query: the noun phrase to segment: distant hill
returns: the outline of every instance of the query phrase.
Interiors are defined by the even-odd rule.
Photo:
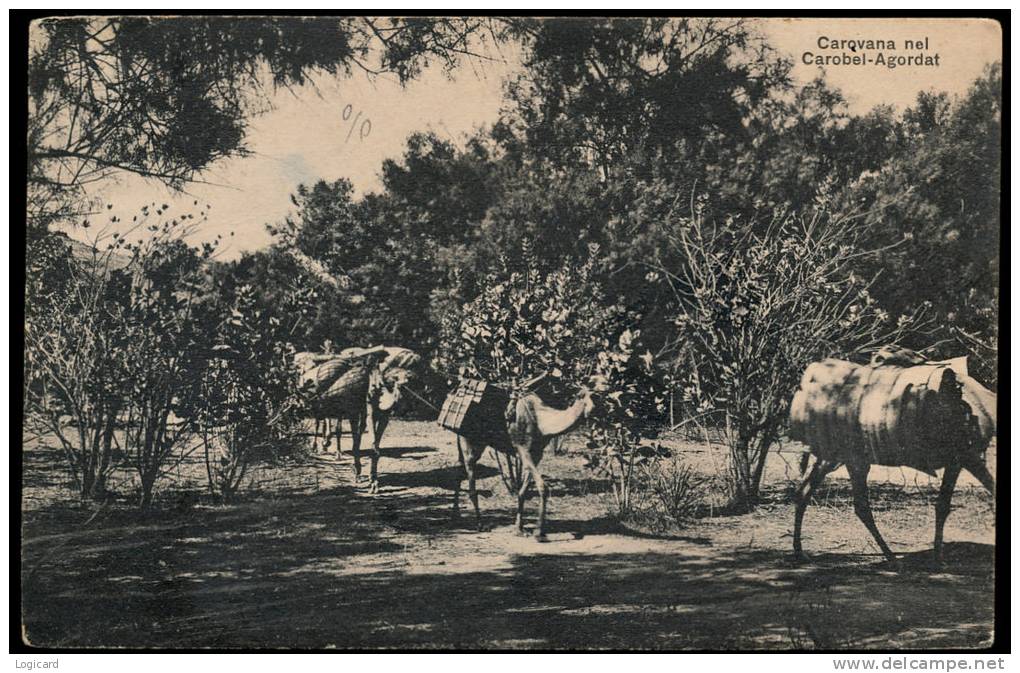
[[[76,259],[83,261],[87,261],[91,260],[96,251],[94,247],[87,243],[71,238],[64,232],[54,232],[55,236],[61,238],[70,248],[72,253]],[[110,256],[110,269],[117,269],[123,268],[130,264],[131,257],[114,251]],[[109,251],[100,250],[101,254]]]

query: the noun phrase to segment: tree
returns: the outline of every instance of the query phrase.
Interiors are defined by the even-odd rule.
[[[881,166],[848,186],[839,206],[847,211],[864,207],[869,213],[860,224],[870,232],[871,246],[889,248],[861,268],[863,274],[883,271],[873,291],[891,310],[902,311],[923,302],[930,302],[943,329],[940,336],[947,341],[933,355],[955,356],[970,353],[976,375],[993,386],[997,375],[999,281],[1002,81],[1000,63],[990,65],[963,99],[953,102],[944,95],[921,93],[914,107],[905,112],[901,123],[904,149],[891,155]],[[905,237],[905,242],[892,248],[888,245]]]
[[[300,186],[293,200],[298,212],[279,226],[271,227],[279,254],[297,256],[306,268],[318,267],[323,279],[333,282],[318,282],[321,313],[306,329],[306,333],[325,334],[338,345],[365,345],[371,343],[398,343],[425,353],[433,346],[428,312],[430,293],[443,279],[443,270],[435,268],[436,241],[422,232],[416,232],[398,217],[403,212],[388,200],[372,199],[355,201],[350,181],[341,179],[332,183],[320,181],[311,187]],[[336,320],[339,313],[346,317],[343,323]],[[318,329],[320,323],[328,329]]]
[[[386,212],[393,225],[409,236],[424,236],[445,246],[472,240],[475,230],[496,198],[499,185],[497,173],[499,166],[494,154],[497,150],[486,136],[480,133],[468,138],[463,148],[456,147],[452,142],[440,139],[432,132],[409,135],[403,156],[399,162],[387,158],[382,165],[383,196],[378,197],[376,206],[379,212]]]
[[[269,88],[303,84],[312,74],[348,75],[356,68],[373,75],[394,71],[403,82],[417,75],[429,58],[438,58],[449,71],[463,57],[477,57],[483,41],[507,39],[506,25],[486,19],[432,18],[373,18],[185,17],[181,18],[99,17],[45,19],[32,25],[29,67],[29,117],[28,140],[29,228],[43,230],[56,220],[77,218],[86,209],[85,187],[120,169],[179,188],[215,160],[245,151],[244,139],[250,117],[267,109]]]
[[[38,247],[27,277],[28,294],[35,299],[26,305],[25,338],[25,423],[39,435],[52,434],[61,446],[75,490],[81,499],[100,499],[106,496],[108,478],[119,463],[113,438],[123,403],[123,374],[111,356],[120,342],[116,324],[106,307],[113,297],[109,280],[116,268],[115,251],[111,248],[101,251],[94,248],[79,256],[74,255],[70,244],[54,237],[46,241],[48,245]]]
[[[491,133],[502,151],[499,196],[482,224],[479,268],[492,263],[498,252],[529,238],[550,270],[591,243],[601,245],[600,272],[609,292],[622,295],[645,316],[641,329],[653,348],[663,323],[660,308],[667,299],[659,287],[645,283],[642,262],[650,256],[659,257],[669,249],[661,221],[677,196],[710,190],[724,213],[749,205],[744,195],[765,177],[748,167],[767,152],[755,153],[762,137],[753,121],[759,117],[788,115],[789,64],[777,55],[749,20],[701,19],[543,20],[523,24],[524,72],[509,85],[500,121]]]
[[[861,231],[853,217],[837,217],[826,211],[823,202],[805,218],[785,212],[775,212],[766,226],[732,219],[716,223],[697,205],[688,217],[673,217],[671,239],[681,263],[677,266],[653,265],[652,280],[662,279],[672,289],[676,302],[673,379],[684,399],[698,413],[712,413],[721,419],[730,453],[735,507],[744,511],[757,505],[766,459],[786,422],[789,402],[807,365],[824,357],[847,357],[900,339],[920,322],[922,310],[894,318],[869,295],[870,282],[851,271],[854,259],[874,252],[860,248]]]
[[[509,101],[500,133],[512,146],[523,147],[563,168],[580,164],[598,171],[604,180],[619,173],[617,166],[637,152],[650,156],[669,154],[681,139],[696,149],[709,130],[735,139],[747,135],[743,123],[748,109],[787,84],[789,63],[777,57],[749,21],[738,19],[653,19],[553,19],[530,22],[520,27],[525,50],[525,73],[508,88]]]

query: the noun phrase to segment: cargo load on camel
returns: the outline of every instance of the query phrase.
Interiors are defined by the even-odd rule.
[[[298,353],[295,357],[295,361],[301,371],[301,382],[312,386],[312,398],[331,398],[350,393],[360,387],[367,388],[368,372],[380,360],[386,357],[386,351],[383,347],[361,348],[347,348],[337,354]]]
[[[872,515],[866,481],[871,465],[906,466],[934,475],[936,470],[943,469],[942,482],[935,508],[936,518],[933,554],[939,562],[943,557],[944,524],[951,508],[951,499],[960,471],[966,468],[989,492],[994,494],[994,478],[985,463],[985,453],[996,430],[995,395],[966,373],[966,358],[932,363],[913,351],[888,346],[877,352],[868,366],[830,358],[807,366],[790,408],[790,438],[807,443],[816,461],[797,491],[794,522],[793,545],[795,556],[802,557],[801,534],[804,514],[812,495],[827,475],[842,464],[848,469],[856,512],[888,560],[895,562],[895,555],[878,530]],[[808,466],[807,455],[801,469]]]
[[[379,443],[394,409],[401,396],[401,388],[411,376],[411,369],[421,358],[405,348],[376,346],[369,348],[348,348],[336,354],[300,353],[295,356],[295,362],[301,371],[301,384],[310,387],[309,409],[316,422],[312,449],[316,452],[321,427],[325,427],[326,435],[324,445],[327,449],[331,441],[330,420],[335,421],[334,427],[338,459],[341,454],[340,439],[342,431],[342,418],[350,422],[355,478],[356,484],[361,478],[361,465],[360,456],[361,438],[367,428],[372,430],[371,470],[369,480],[370,492],[378,492],[378,479]]]
[[[387,385],[391,386],[398,381],[402,383],[412,380],[416,377],[417,368],[421,361],[421,356],[407,348],[397,347],[384,347],[385,357],[380,364],[379,368]]]
[[[524,396],[536,392],[546,380],[547,373],[542,373],[522,383],[493,383],[482,380],[464,378],[460,379],[458,386],[448,394],[437,420],[439,425],[460,435],[483,433],[498,433],[506,430],[506,425],[514,420],[516,402]],[[501,427],[493,427],[494,419],[502,419],[506,423]]]
[[[867,451],[871,464],[904,465],[928,472],[944,467],[961,446],[977,445],[982,433],[977,413],[986,414],[984,407],[974,410],[968,402],[975,392],[964,394],[965,386],[983,388],[970,377],[962,376],[948,363],[932,363],[907,367],[858,365],[847,361],[828,359],[808,367],[791,404],[790,438],[810,444],[816,454],[834,462],[845,462],[863,449]]]
[[[458,387],[448,394],[436,422],[444,428],[461,435],[470,435],[484,430],[486,424],[492,423],[492,419],[503,418],[505,410],[510,402],[510,393],[506,388],[480,380],[462,379]]]

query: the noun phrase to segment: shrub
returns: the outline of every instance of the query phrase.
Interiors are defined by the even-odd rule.
[[[824,210],[823,204],[806,219],[778,211],[767,224],[730,219],[721,224],[708,221],[699,203],[690,217],[674,219],[671,236],[679,264],[668,269],[659,264],[653,273],[667,279],[676,299],[674,380],[686,402],[701,412],[721,412],[724,418],[724,438],[730,449],[735,506],[746,509],[756,504],[768,450],[775,444],[786,420],[789,403],[806,365],[823,357],[842,356],[896,341],[919,322],[923,310],[893,320],[869,295],[870,282],[849,271],[854,258],[870,253],[857,245],[860,234],[852,217],[833,217]]]
[[[165,213],[165,206],[153,210],[144,206],[127,232],[98,237],[93,245],[68,244],[62,253],[50,256],[48,269],[33,277],[26,321],[26,415],[43,429],[54,434],[64,450],[76,487],[82,497],[100,497],[106,489],[107,478],[122,459],[140,478],[140,507],[150,507],[156,482],[192,447],[198,427],[194,400],[209,351],[209,321],[201,313],[198,278],[216,248],[213,243],[194,249],[181,241],[194,225],[190,214],[156,224],[148,223]],[[128,243],[127,235],[144,227],[148,235],[144,242]],[[110,227],[118,225],[120,218],[111,214]],[[101,251],[100,240],[109,241]]]
[[[214,245],[197,249],[184,244],[174,222],[165,225],[155,237],[140,245],[131,247],[132,257],[128,266],[113,278],[119,298],[105,309],[113,316],[117,341],[109,355],[125,380],[123,403],[124,450],[129,464],[138,475],[140,483],[139,505],[143,510],[151,506],[157,481],[194,449],[199,429],[198,411],[193,401],[197,396],[209,353],[210,323],[200,302],[200,272],[214,252]]]
[[[115,265],[113,250],[91,250],[87,254],[75,255],[68,241],[52,236],[38,242],[32,257],[26,291],[25,347],[25,425],[37,434],[55,436],[63,451],[75,490],[81,499],[100,499],[106,494],[108,478],[119,463],[114,443],[114,435],[123,405],[124,377],[112,355],[120,341],[116,323],[106,308],[111,299],[110,277]]]
[[[612,496],[607,505],[610,516],[622,522],[658,533],[686,527],[706,508],[711,480],[700,475],[682,459],[660,446],[644,444],[630,452],[635,456],[632,470],[626,481],[629,495],[626,499],[620,497],[619,489],[620,477],[607,474],[610,467],[606,462],[595,468],[594,472],[617,486],[610,489]]]
[[[658,507],[678,527],[683,527],[698,514],[703,504],[703,500],[708,482],[689,465],[673,453],[672,456],[654,461],[649,465],[647,476],[648,488],[655,497]]]
[[[227,500],[233,497],[241,486],[250,464],[256,460],[268,458],[295,445],[302,418],[303,402],[291,347],[283,342],[278,334],[279,320],[258,306],[256,294],[252,286],[241,286],[217,327],[211,354],[204,373],[197,401],[209,487],[211,491]]]
[[[537,270],[538,264],[526,256],[527,272],[490,273],[479,295],[456,311],[448,311],[443,319],[441,346],[436,363],[439,370],[516,386],[540,374],[547,374],[554,396],[565,397],[567,389],[582,385],[595,387],[596,409],[589,420],[589,458],[600,467],[611,466],[614,485],[626,501],[639,439],[651,434],[656,422],[656,410],[664,409],[664,398],[656,396],[650,354],[638,355],[638,315],[608,297],[596,272],[599,248],[592,244],[586,259],[577,263],[568,262],[544,276]],[[510,469],[520,476],[519,465]]]

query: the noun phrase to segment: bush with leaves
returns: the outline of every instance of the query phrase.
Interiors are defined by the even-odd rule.
[[[108,308],[116,324],[117,344],[108,357],[114,359],[126,383],[123,400],[124,448],[128,462],[138,475],[140,488],[139,504],[144,510],[152,505],[157,481],[194,450],[199,428],[197,410],[194,404],[209,354],[210,322],[201,302],[201,270],[215,252],[214,244],[206,244],[198,250],[183,243],[175,220],[159,227],[155,236],[143,244],[127,247],[133,256],[124,273],[113,277],[122,298]]]
[[[638,333],[634,328],[640,317],[606,295],[598,275],[599,247],[590,245],[587,258],[577,263],[570,262],[543,276],[531,260],[527,271],[490,275],[478,297],[445,317],[437,367],[449,373],[517,386],[543,373],[551,383],[550,396],[562,403],[569,388],[582,385],[595,387],[595,411],[589,419],[589,465],[612,480],[622,499],[626,500],[641,438],[653,436],[664,403],[653,378],[651,354],[638,354]]]
[[[651,353],[638,355],[636,351],[637,330],[625,329],[617,338],[615,343],[603,344],[605,348],[595,354],[593,375],[601,391],[589,429],[584,462],[588,469],[609,481],[618,513],[627,514],[634,508],[636,477],[649,461],[666,454],[660,446],[642,444],[642,440],[655,438],[665,421],[666,401],[662,385],[654,370]]]
[[[746,509],[756,505],[768,451],[776,442],[785,423],[791,397],[807,364],[828,356],[847,357],[882,344],[895,343],[922,321],[924,309],[893,319],[868,293],[871,282],[852,273],[853,260],[870,252],[859,247],[860,230],[853,217],[832,217],[822,204],[805,218],[778,211],[766,225],[732,219],[716,225],[697,204],[690,216],[672,220],[672,239],[679,265],[669,268],[659,265],[649,276],[667,281],[676,298],[674,378],[684,400],[700,413],[718,412],[724,420],[725,438],[730,450],[735,506]]]
[[[294,446],[302,418],[302,398],[292,347],[280,339],[280,320],[259,306],[255,289],[246,285],[238,288],[231,304],[216,328],[212,350],[202,380],[198,397],[199,415],[210,491],[226,499],[232,498],[241,486],[250,464],[256,459],[274,455],[282,449]]]
[[[188,401],[194,397],[208,349],[207,319],[200,314],[197,300],[199,272],[214,254],[214,243],[193,249],[180,240],[196,226],[188,214],[169,220],[165,206],[144,207],[124,232],[109,230],[124,224],[115,213],[91,245],[68,242],[53,255],[36,257],[44,268],[33,278],[26,324],[26,416],[42,431],[56,435],[66,455],[74,483],[82,497],[99,498],[106,491],[108,477],[119,463],[134,469],[140,480],[140,505],[145,509],[152,503],[155,483],[190,447],[197,425]],[[137,243],[128,242],[129,236],[142,230],[147,234]]]
[[[476,298],[443,316],[441,346],[436,360],[440,369],[482,379],[517,384],[541,374],[547,374],[555,381],[576,385],[587,383],[594,372],[596,358],[602,353],[606,359],[620,337],[636,319],[625,307],[608,301],[595,274],[598,246],[591,246],[587,259],[580,263],[567,263],[551,273],[541,274],[529,249],[525,250],[526,272],[512,272],[505,268],[489,274]]]

